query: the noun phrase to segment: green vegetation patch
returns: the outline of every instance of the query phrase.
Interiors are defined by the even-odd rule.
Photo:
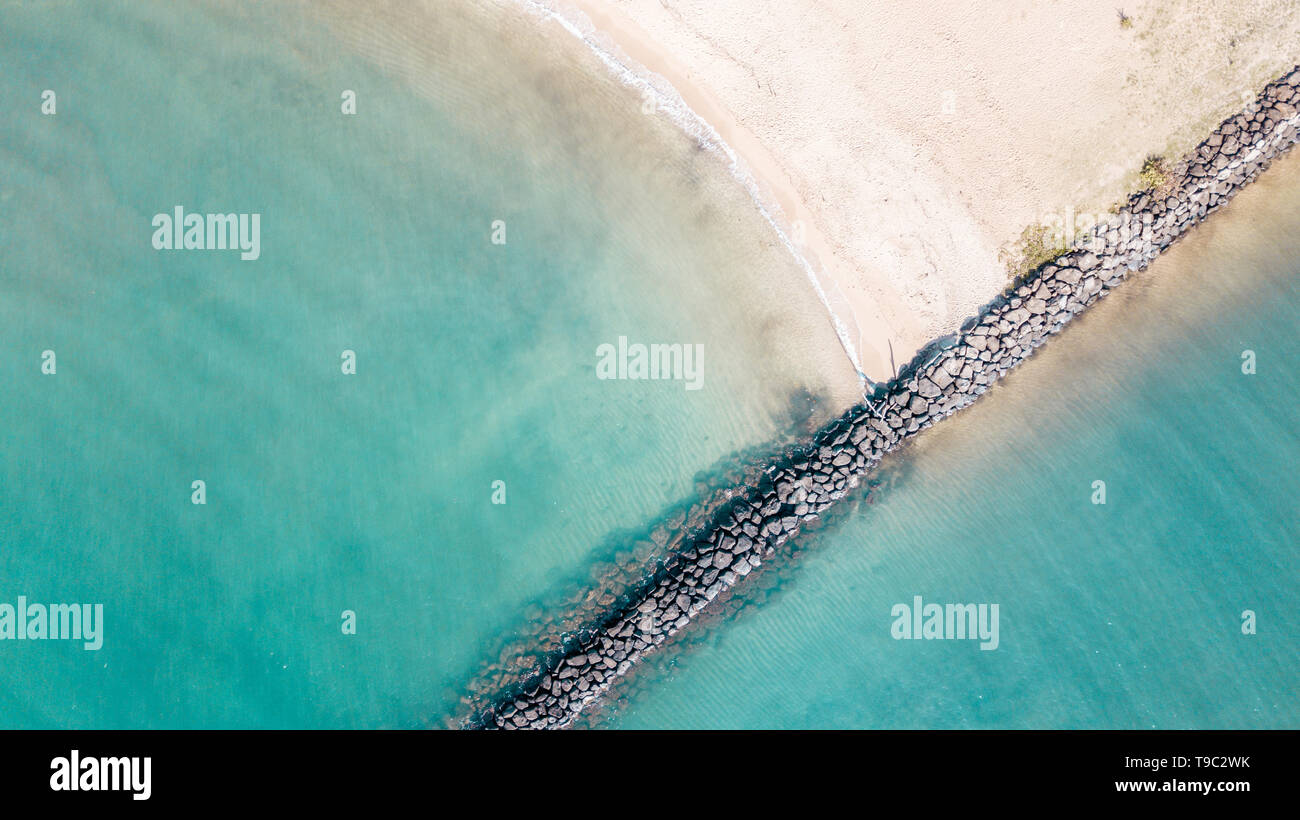
[[[1027,275],[1042,265],[1058,258],[1073,249],[1060,231],[1048,225],[1040,224],[1031,224],[1025,228],[1018,240],[1004,246],[999,252],[999,258],[1006,266],[1012,285],[1016,284]]]

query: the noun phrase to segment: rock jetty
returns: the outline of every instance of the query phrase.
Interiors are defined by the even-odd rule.
[[[616,604],[596,628],[585,630],[563,652],[555,654],[545,671],[509,691],[463,724],[470,728],[563,728],[599,699],[639,660],[679,632],[721,595],[775,556],[776,550],[862,482],[875,463],[914,434],[965,407],[1083,311],[1147,265],[1178,238],[1223,205],[1294,145],[1300,132],[1300,70],[1299,66],[1269,85],[1243,111],[1223,121],[1205,141],[1169,169],[1169,179],[1159,188],[1132,195],[1111,219],[1094,227],[1075,249],[1038,268],[965,322],[958,333],[929,345],[897,377],[823,429],[792,456],[770,466],[755,486],[743,488],[711,525],[665,559],[641,588]]]

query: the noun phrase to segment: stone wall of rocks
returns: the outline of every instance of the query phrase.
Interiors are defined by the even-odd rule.
[[[1073,251],[1045,265],[989,304],[954,336],[936,342],[915,358],[894,381],[879,387],[869,399],[829,425],[792,457],[770,467],[757,486],[744,488],[710,528],[667,559],[641,589],[620,604],[598,628],[587,630],[551,662],[547,673],[504,695],[500,702],[477,716],[467,725],[483,728],[556,728],[568,725],[643,657],[684,628],[713,601],[776,554],[777,549],[858,484],[879,459],[919,431],[966,406],[1077,315],[1149,263],[1181,235],[1213,212],[1296,143],[1300,122],[1300,70],[1299,66],[1269,86],[1245,110],[1223,122],[1201,145],[1171,168],[1171,181],[1161,189],[1133,195],[1113,219],[1096,227]]]

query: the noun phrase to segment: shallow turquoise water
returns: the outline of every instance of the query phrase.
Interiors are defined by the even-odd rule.
[[[0,46],[5,115],[0,133],[0,599],[104,604],[104,649],[92,653],[66,642],[0,642],[0,727],[420,726],[449,713],[472,671],[532,602],[581,574],[598,546],[691,494],[698,471],[787,432],[800,396],[812,396],[825,416],[850,370],[841,352],[823,369],[804,353],[836,349],[833,333],[793,263],[760,235],[757,214],[730,216],[743,195],[714,158],[639,112],[639,99],[561,47],[505,39],[541,35],[527,22],[438,3],[425,31],[409,16],[397,33],[370,20],[319,22],[300,5],[130,4],[3,4]],[[151,217],[179,205],[191,212],[261,213],[261,259],[243,263],[234,252],[153,251]],[[704,345],[703,383],[597,381],[595,349],[623,334],[635,341]],[[751,276],[793,297],[749,297]],[[342,89],[358,91],[357,116],[341,114]],[[58,93],[54,117],[38,110],[44,88]],[[193,480],[206,481],[207,505],[190,504]],[[341,351],[356,351],[356,375],[342,374]],[[40,373],[43,350],[56,351],[57,373]],[[493,220],[506,221],[506,245],[491,243]],[[342,612],[356,612],[357,635],[343,635]],[[505,505],[491,503],[496,480],[505,481]]]
[[[605,722],[623,728],[1300,728],[1300,529],[1300,442],[1296,398],[1300,391],[1300,157],[1290,157],[1145,273],[1115,292],[969,410],[931,430],[886,468],[879,495],[807,541],[805,559],[782,574],[771,598],[716,627],[682,654],[661,659]],[[935,603],[998,603],[1000,647],[988,652],[965,640],[894,640],[890,609],[917,596]],[[1243,375],[1241,355],[1248,348],[1257,354],[1257,374]],[[1255,612],[1257,634],[1242,634],[1244,610]],[[1106,482],[1106,504],[1091,503],[1096,480]]]
[[[611,541],[693,494],[696,478],[732,454],[782,436],[811,395],[824,416],[842,396],[848,368],[813,296],[713,158],[638,110],[640,101],[573,48],[537,48],[535,26],[445,1],[426,22],[318,17],[301,4],[129,4],[110,10],[0,2],[0,87],[12,115],[0,121],[0,598],[103,603],[107,621],[100,652],[65,643],[0,643],[0,727],[414,726],[437,722],[531,604],[571,585]],[[784,571],[772,598],[703,633],[694,647],[642,676],[611,723],[627,727],[1300,727],[1295,476],[1300,173],[1292,159],[1146,274],[1117,293],[975,407],[929,433],[886,471],[880,495],[808,541],[806,560]],[[180,203],[193,211],[262,212],[262,258],[150,249],[150,217]],[[985,653],[968,641],[892,641],[890,607],[920,594],[928,601],[999,603],[1001,647]],[[689,393],[680,382],[597,381],[595,346],[618,338],[705,345],[705,388]],[[339,115],[343,88],[358,90],[358,117]],[[38,114],[42,89],[58,90],[58,115]],[[1259,374],[1240,374],[1242,349],[1258,352]],[[341,350],[357,351],[357,375],[340,374]],[[1241,635],[1241,610],[1257,612],[1258,635]],[[207,481],[208,504],[189,503],[193,479]],[[492,219],[507,221],[507,245],[490,243]],[[57,351],[57,375],[40,374],[42,350]],[[358,634],[341,634],[342,610],[357,612]],[[1107,505],[1089,502],[1096,479],[1107,481]],[[506,481],[507,504],[491,504],[494,480]]]

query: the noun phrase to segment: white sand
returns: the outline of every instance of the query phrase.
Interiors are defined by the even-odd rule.
[[[832,307],[851,321],[864,370],[875,380],[889,377],[891,355],[899,366],[929,340],[952,331],[1004,286],[1008,277],[997,250],[1030,223],[1072,212],[1102,212],[1137,184],[1136,173],[1147,154],[1180,155],[1269,80],[1300,60],[1300,3],[1295,0],[1142,0],[1123,4],[1134,25],[1121,27],[1115,4],[1084,0],[586,0],[544,0],[567,14],[586,14],[602,39],[666,80],[741,156],[810,259],[824,271]]]

